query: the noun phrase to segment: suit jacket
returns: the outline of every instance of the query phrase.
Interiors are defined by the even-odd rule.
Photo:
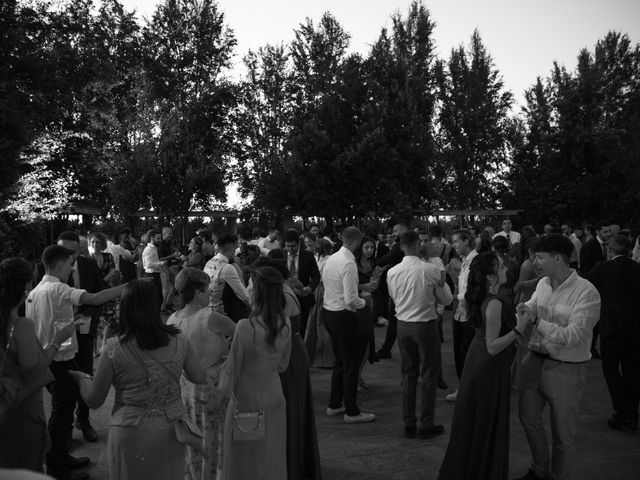
[[[586,278],[594,284],[601,296],[601,311],[599,325],[601,338],[605,338],[612,335],[640,335],[640,263],[635,262],[627,257],[620,256],[610,261],[599,264]]]
[[[584,277],[586,276],[599,264],[606,261],[606,258],[603,252],[597,237],[593,237],[587,241],[580,251],[580,274]]]
[[[308,286],[312,289],[312,293],[303,297],[298,297],[301,303],[305,303],[305,307],[313,305],[315,302],[315,297],[313,293],[319,284],[320,280],[320,275],[315,257],[312,253],[305,250],[299,250],[298,253],[298,270],[297,268],[298,279],[304,287]]]
[[[96,293],[104,289],[105,285],[101,273],[95,260],[79,255],[77,258],[78,273],[80,285],[75,285],[76,288],[80,288],[85,290],[89,293]],[[85,305],[81,305],[77,312],[92,317],[90,331],[90,335],[95,336],[97,331],[99,316],[102,310],[102,306]],[[34,272],[34,285],[38,285],[45,273],[45,269],[43,263],[37,263]]]
[[[382,242],[378,241],[376,245],[376,261],[380,260],[382,258],[388,253],[389,253],[389,248]]]

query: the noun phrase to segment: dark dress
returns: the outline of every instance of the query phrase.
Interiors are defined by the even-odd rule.
[[[482,328],[478,329],[467,353],[452,422],[450,440],[439,474],[439,480],[496,480],[507,479],[509,462],[510,366],[514,348],[510,346],[494,356],[489,355],[486,346],[486,307],[490,300],[497,299],[503,304],[502,313],[502,321],[499,336],[505,335],[513,326],[508,311],[499,297],[489,294],[481,305],[482,319]]]
[[[292,332],[291,354],[289,364],[285,372],[280,374],[283,393],[286,400],[287,434],[287,468],[288,480],[321,480],[321,472],[313,403],[311,385],[309,374],[309,362],[304,342],[300,334],[301,324],[301,315],[290,316]],[[288,302],[297,301],[294,292],[285,290],[285,296]]]

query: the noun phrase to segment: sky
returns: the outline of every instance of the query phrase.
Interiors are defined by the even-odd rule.
[[[593,51],[596,42],[612,30],[628,34],[633,44],[640,43],[640,0],[425,0],[424,3],[436,24],[434,35],[438,57],[448,59],[451,49],[468,43],[472,33],[477,28],[504,81],[505,88],[512,92],[518,105],[524,103],[524,91],[533,84],[538,76],[547,77],[556,60],[571,70],[575,69],[577,55],[583,47]],[[268,43],[288,43],[294,38],[293,32],[308,16],[317,24],[324,12],[329,11],[351,36],[350,50],[366,55],[384,27],[392,27],[391,15],[398,13],[406,16],[411,0],[218,0],[218,6],[225,15],[225,22],[233,30],[238,42],[233,75],[242,75],[242,58],[249,49],[256,49]],[[136,10],[139,17],[150,17],[160,0],[120,0],[128,10]]]

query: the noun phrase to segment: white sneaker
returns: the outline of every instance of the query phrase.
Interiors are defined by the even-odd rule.
[[[362,412],[358,415],[351,416],[344,414],[344,423],[366,423],[374,421],[376,417],[374,413],[362,413]]]
[[[456,402],[458,397],[458,390],[455,391],[455,392],[446,396],[446,401],[451,402]]]
[[[327,407],[326,411],[326,415],[329,416],[336,416],[342,414],[344,414],[345,410],[345,406],[342,406],[337,408],[333,408]]]

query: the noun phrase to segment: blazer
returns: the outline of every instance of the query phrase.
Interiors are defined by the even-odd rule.
[[[307,286],[311,287],[312,291],[315,291],[320,281],[320,275],[315,257],[312,253],[305,250],[298,250],[298,279],[305,287]]]
[[[627,257],[620,256],[610,261],[598,264],[587,277],[597,289],[601,297],[601,311],[599,323],[600,334],[602,338],[614,335],[640,335],[640,283],[640,264]]]
[[[598,264],[606,261],[606,258],[603,252],[597,237],[591,237],[583,246],[580,251],[580,274],[584,277],[588,275]]]

